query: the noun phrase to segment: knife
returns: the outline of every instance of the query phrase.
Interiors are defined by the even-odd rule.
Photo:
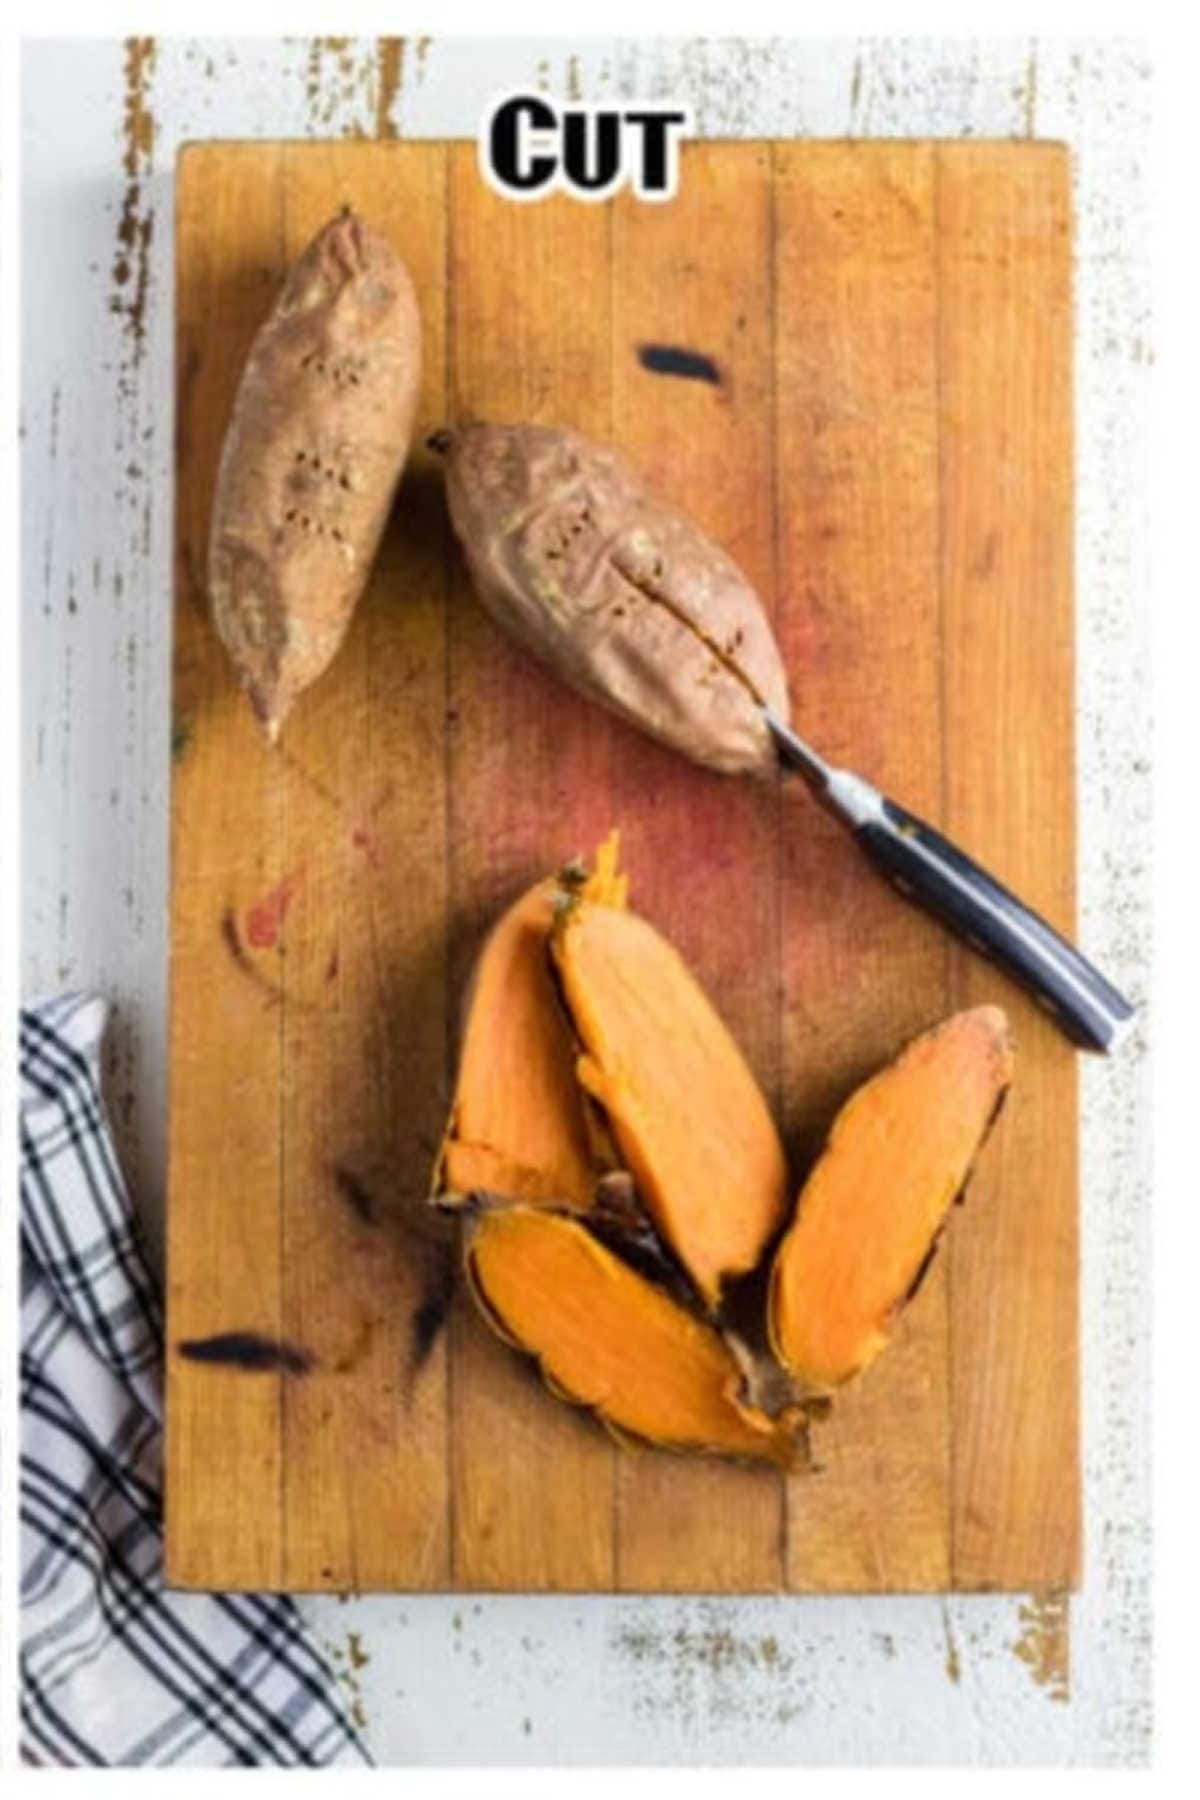
[[[832,767],[766,707],[761,708],[783,767],[801,775],[821,805],[851,829],[869,858],[902,896],[925,909],[1028,989],[1070,1039],[1083,1048],[1104,1053],[1114,1050],[1131,1029],[1135,1009],[1081,953],[1024,903],[942,835],[849,770]]]

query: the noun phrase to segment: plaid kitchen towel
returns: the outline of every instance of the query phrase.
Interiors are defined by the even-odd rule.
[[[168,1592],[162,1580],[161,1449],[162,1313],[114,1150],[100,1089],[99,1055],[107,1008],[97,997],[69,996],[21,1014],[21,1315],[22,1747],[27,1761],[63,1765],[322,1765],[371,1761],[341,1701],[335,1678],[287,1596]]]

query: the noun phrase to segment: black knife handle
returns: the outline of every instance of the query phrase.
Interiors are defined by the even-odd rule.
[[[1067,940],[994,878],[931,827],[889,799],[882,799],[879,809],[854,827],[863,847],[879,869],[902,895],[934,914],[974,948],[1000,966],[1032,992],[1074,1042],[1093,1051],[1109,1052],[1124,1034],[1135,1009]]]

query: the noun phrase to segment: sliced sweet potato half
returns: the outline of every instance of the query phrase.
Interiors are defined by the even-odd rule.
[[[741,1051],[714,1007],[674,947],[648,922],[627,909],[615,835],[597,856],[595,873],[558,908],[551,948],[566,1006],[583,1049],[576,1066],[581,1085],[601,1104],[616,1144],[650,1218],[710,1309],[718,1307],[723,1281],[752,1270],[787,1213],[787,1173],[784,1152],[768,1106]]]
[[[479,1193],[532,1203],[584,1208],[590,1205],[597,1175],[595,1133],[587,1115],[587,1103],[574,1077],[575,1041],[557,995],[548,948],[559,884],[550,878],[529,889],[503,915],[487,938],[474,972],[451,1114],[434,1181],[434,1199],[452,1205]]]
[[[792,1469],[807,1461],[804,1409],[787,1408],[776,1418],[743,1400],[740,1367],[720,1335],[605,1248],[579,1219],[521,1205],[479,1211],[468,1223],[466,1265],[471,1288],[485,1318],[505,1341],[535,1357],[550,1388],[561,1397],[592,1409],[614,1434],[681,1451],[703,1451]]]
[[[823,1152],[799,1196],[795,1219],[777,1250],[770,1279],[768,1328],[771,1345],[780,1363],[806,1388],[828,1392],[866,1368],[886,1345],[895,1320],[922,1277],[954,1200],[960,1194],[1012,1078],[1012,1054],[1006,1017],[998,1007],[983,1006],[954,1015],[910,1043],[897,1060],[860,1087],[838,1114]]]

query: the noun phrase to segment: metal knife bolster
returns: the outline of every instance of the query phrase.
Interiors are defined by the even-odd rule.
[[[767,720],[784,765],[800,773],[823,805],[851,827],[874,864],[903,896],[935,915],[976,950],[999,965],[1030,990],[1072,1040],[1083,1047],[1104,1052],[1113,1050],[1129,1029],[1135,1010],[1087,959],[1042,918],[946,838],[853,773],[829,766],[787,727],[768,713]]]

